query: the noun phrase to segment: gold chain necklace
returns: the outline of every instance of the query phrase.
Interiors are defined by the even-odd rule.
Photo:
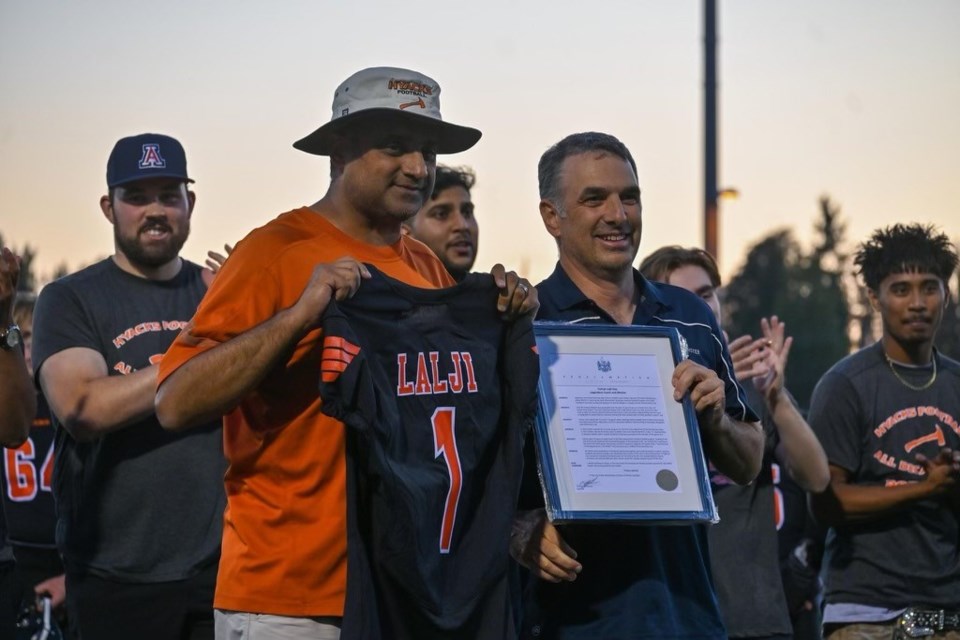
[[[912,390],[919,391],[927,389],[935,382],[938,373],[937,368],[936,356],[932,356],[933,370],[931,378],[923,384],[919,386],[915,386],[900,376],[896,370],[893,360],[885,353],[883,353],[893,374],[903,385]]]

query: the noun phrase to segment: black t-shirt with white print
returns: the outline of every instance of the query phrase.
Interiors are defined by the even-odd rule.
[[[76,441],[62,428],[54,414],[55,436],[54,494],[58,512],[56,541],[69,571],[81,571],[124,582],[153,583],[187,578],[215,562],[219,554],[225,498],[223,480],[226,464],[222,451],[222,434],[220,420],[176,434],[163,429],[153,414],[145,419],[87,442]],[[159,362],[168,347],[193,315],[206,290],[199,265],[185,261],[178,275],[167,281],[151,281],[125,272],[109,258],[43,287],[36,304],[34,332],[34,360],[38,377],[47,359],[62,350],[78,347],[91,349],[103,355],[110,376],[126,375]]]
[[[960,448],[960,363],[935,352],[937,372],[935,380],[926,388],[913,390],[896,377],[884,355],[880,342],[847,357],[830,369],[819,382],[812,397],[809,421],[825,450],[830,463],[849,471],[851,484],[888,487],[925,480],[924,468],[914,459],[917,453],[933,459],[942,447]],[[943,499],[925,499],[889,514],[831,528],[827,540],[826,603],[848,603],[895,609],[913,605],[925,605],[940,608],[960,608],[960,512]],[[913,369],[897,366],[897,374],[913,387],[923,387],[933,377],[933,367]]]

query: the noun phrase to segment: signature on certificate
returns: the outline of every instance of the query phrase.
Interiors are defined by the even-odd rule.
[[[579,491],[581,491],[595,485],[599,480],[599,476],[595,475],[590,478],[582,481],[577,484],[576,489]]]

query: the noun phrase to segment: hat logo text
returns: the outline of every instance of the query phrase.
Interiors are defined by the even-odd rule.
[[[142,146],[143,154],[139,162],[139,169],[147,169],[156,168],[161,169],[166,168],[166,162],[160,153],[158,143],[149,143]]]
[[[400,94],[418,96],[422,97],[427,96],[432,96],[432,88],[424,83],[411,80],[404,80],[390,79],[388,86],[389,90],[393,90]]]

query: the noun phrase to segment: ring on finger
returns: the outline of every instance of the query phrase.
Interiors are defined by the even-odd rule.
[[[529,292],[529,288],[526,284],[521,282],[522,283],[519,283],[517,288],[521,291],[522,291],[523,296],[526,297],[527,296]]]

